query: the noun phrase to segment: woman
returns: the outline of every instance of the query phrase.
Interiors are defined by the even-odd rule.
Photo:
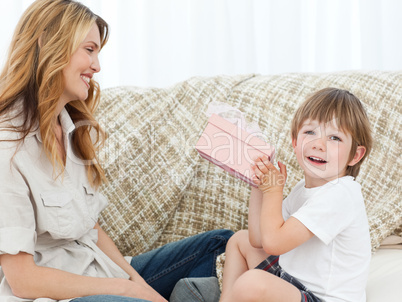
[[[166,301],[177,281],[185,277],[207,277],[213,275],[215,270],[215,256],[225,250],[226,242],[233,232],[224,230],[212,231],[189,238],[132,258],[131,265],[126,261],[97,221],[99,214],[108,202],[97,190],[105,179],[105,174],[96,157],[97,150],[102,144],[104,135],[92,114],[99,103],[99,87],[92,77],[101,70],[97,55],[108,40],[108,24],[83,5],[69,0],[36,0],[26,11],[17,26],[11,45],[7,62],[0,78],[0,301],[32,301],[39,298],[46,298],[39,301],[70,300],[77,302],[101,301]]]

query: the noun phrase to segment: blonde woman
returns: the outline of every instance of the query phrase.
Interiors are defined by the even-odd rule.
[[[9,55],[0,79],[0,302],[71,300],[77,302],[100,301],[166,301],[177,281],[185,277],[207,277],[215,274],[214,256],[224,251],[228,238],[232,235],[232,231],[218,230],[198,235],[132,258],[131,265],[123,257],[113,242],[97,223],[98,215],[107,204],[106,200],[97,190],[105,179],[105,175],[95,156],[105,136],[92,115],[99,102],[99,87],[92,77],[101,70],[98,55],[108,38],[108,26],[105,21],[78,2],[65,0],[37,0],[26,10],[17,26],[9,51]]]

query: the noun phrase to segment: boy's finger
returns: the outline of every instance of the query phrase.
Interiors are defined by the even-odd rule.
[[[251,167],[255,174],[258,172],[260,172],[260,170],[257,163],[256,163],[252,165],[251,166]]]
[[[259,170],[263,173],[267,173],[268,171],[268,169],[265,163],[260,161],[258,163],[257,161],[257,166]]]
[[[266,156],[263,160],[263,162],[266,166],[270,166],[268,165],[272,164]]]
[[[257,184],[255,185],[260,185],[260,182],[256,175],[254,174],[252,178],[253,183]]]
[[[259,156],[258,156],[253,159],[255,164],[257,164],[257,163],[262,161],[261,157]]]
[[[256,162],[260,160],[261,158],[261,156],[256,155],[258,156],[254,156],[250,159],[254,162]]]
[[[253,176],[253,181],[255,184],[260,185],[262,184],[262,180],[264,176],[264,175],[258,168],[255,170],[255,174]]]
[[[285,165],[282,163],[278,161],[278,165],[280,169],[281,175],[282,173],[285,177],[287,176],[287,172],[286,165]]]
[[[252,163],[251,167],[254,172],[254,175],[257,175],[258,172],[260,172],[259,168],[257,164],[257,163],[253,164]]]
[[[284,163],[278,162],[278,164],[280,168],[280,172],[282,177],[281,181],[283,182],[282,185],[284,186],[286,182],[287,178],[287,172],[286,165],[282,164]]]
[[[264,155],[260,157],[260,161],[262,162],[266,165],[268,165],[269,162],[270,164],[269,158],[265,155]]]
[[[267,157],[264,161],[264,165],[265,165],[267,171],[270,170],[278,170],[268,159]]]

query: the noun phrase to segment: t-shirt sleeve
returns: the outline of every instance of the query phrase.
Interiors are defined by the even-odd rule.
[[[304,205],[292,215],[294,217],[304,224],[311,232],[327,245],[340,233],[351,224],[356,214],[356,203],[348,192],[348,191],[338,187],[334,187],[322,193],[318,194],[306,201]]]
[[[0,254],[17,254],[20,252],[25,252],[33,255],[36,240],[35,221],[35,216],[33,207],[30,198],[29,188],[25,181],[20,168],[15,164],[18,159],[18,154],[14,155],[15,149],[11,148],[9,149],[4,147],[7,143],[3,142],[0,151]]]

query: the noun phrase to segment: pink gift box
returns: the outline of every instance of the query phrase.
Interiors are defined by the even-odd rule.
[[[242,180],[255,187],[257,187],[252,180],[254,173],[251,166],[254,162],[254,158],[265,155],[272,161],[274,156],[275,151],[274,147],[254,135],[247,132],[216,114],[212,114],[205,129],[196,145],[196,149],[202,157],[217,165],[234,176]]]

